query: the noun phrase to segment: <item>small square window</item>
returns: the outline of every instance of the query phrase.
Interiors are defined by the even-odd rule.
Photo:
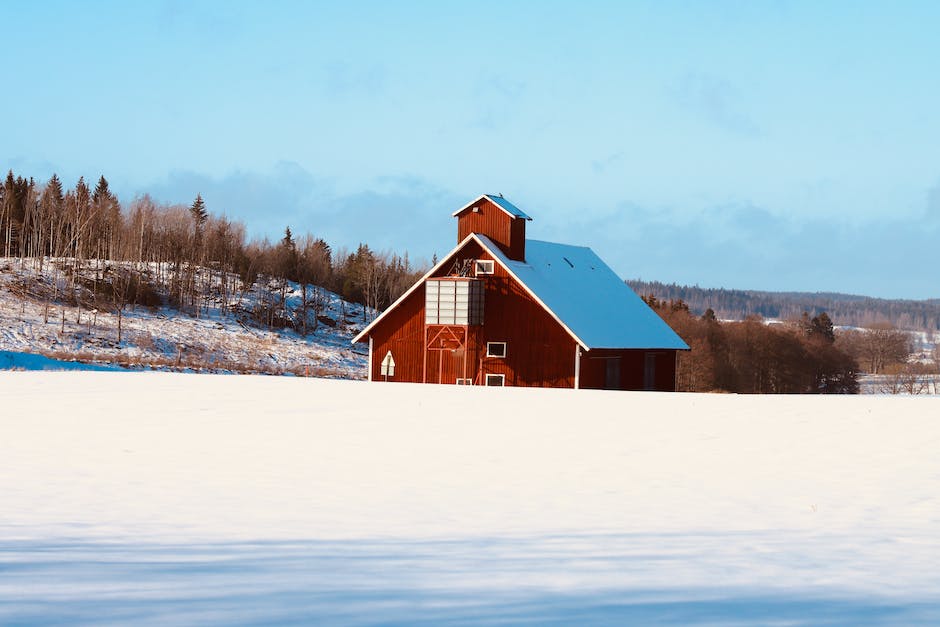
[[[472,379],[468,378],[457,378],[456,381],[456,385],[465,385],[467,386],[472,385]]]
[[[495,266],[495,262],[492,260],[476,260],[474,264],[475,271],[475,275],[479,276],[480,275],[494,274]]]
[[[487,342],[486,357],[505,358],[507,353],[507,342]]]
[[[501,387],[505,385],[505,374],[487,374],[485,380],[486,386],[497,386]]]

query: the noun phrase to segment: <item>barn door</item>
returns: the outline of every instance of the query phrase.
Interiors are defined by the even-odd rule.
[[[655,382],[656,374],[655,370],[656,358],[656,353],[645,353],[644,370],[644,390],[650,391],[655,390]]]
[[[620,369],[621,361],[619,357],[606,359],[605,389],[620,389],[621,385]]]

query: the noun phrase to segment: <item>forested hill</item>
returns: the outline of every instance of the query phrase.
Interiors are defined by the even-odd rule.
[[[836,325],[863,326],[888,322],[901,329],[931,331],[940,330],[940,298],[921,301],[883,299],[836,293],[769,292],[761,291],[704,288],[628,279],[627,284],[640,295],[651,294],[662,300],[682,300],[688,304],[692,312],[700,314],[710,307],[719,319],[741,319],[754,314],[767,318],[784,319],[797,318],[805,311],[813,315],[826,311]]]

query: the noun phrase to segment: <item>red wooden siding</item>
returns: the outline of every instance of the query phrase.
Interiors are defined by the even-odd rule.
[[[675,391],[676,350],[659,350],[651,351],[635,349],[607,350],[596,349],[582,354],[579,382],[579,387],[587,389],[605,389]],[[615,385],[608,385],[608,361],[619,360],[619,376]],[[646,382],[646,354],[653,354],[653,380]]]
[[[396,365],[394,381],[421,382],[426,379],[430,383],[455,383],[457,378],[463,378],[465,353],[468,377],[476,384],[484,384],[486,374],[504,374],[506,385],[529,386],[574,387],[574,341],[540,305],[536,302],[496,262],[494,275],[485,275],[484,325],[469,328],[469,340],[466,349],[455,351],[429,351],[425,362],[424,285],[420,286],[372,329],[373,347],[372,380],[381,380],[381,362],[388,351],[392,352]],[[491,259],[476,242],[471,242],[442,264],[442,271],[434,276],[444,276],[457,259]],[[486,342],[507,342],[506,358],[486,357]]]
[[[503,374],[507,386],[574,387],[575,357],[576,343],[554,318],[496,263],[494,274],[477,277],[485,279],[484,325],[467,327],[466,347],[457,350],[425,351],[427,329],[424,316],[425,292],[423,283],[372,329],[373,349],[372,380],[381,381],[381,362],[388,351],[392,352],[397,366],[392,381],[454,384],[458,378],[470,378],[476,386],[484,384],[486,374]],[[582,353],[579,382],[582,388],[641,390],[646,388],[646,357],[648,350],[595,350]],[[651,351],[655,354],[653,390],[674,390],[675,351]],[[492,259],[474,240],[454,253],[434,276],[445,276],[457,260]],[[505,358],[486,357],[486,342],[507,342]],[[609,385],[608,362],[611,358],[620,360],[616,381]],[[430,327],[432,335],[440,329],[441,324]]]
[[[489,200],[482,199],[473,207],[468,208],[458,215],[458,243],[462,242],[470,233],[476,233],[484,235],[491,239],[510,259],[523,261],[525,257],[525,218],[514,218]],[[474,208],[480,209],[475,213]]]
[[[424,350],[424,309],[425,293],[422,285],[389,312],[383,320],[371,330],[372,346],[372,368],[371,379],[375,381],[384,380],[381,374],[381,361],[390,350],[396,363],[394,376],[389,378],[390,381],[415,382],[422,382],[422,361]]]

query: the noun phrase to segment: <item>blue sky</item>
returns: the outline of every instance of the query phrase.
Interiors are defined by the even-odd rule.
[[[287,225],[350,248],[360,241],[420,258],[448,251],[455,239],[452,211],[483,192],[500,192],[534,217],[529,236],[591,246],[622,276],[715,287],[844,292],[907,298],[940,297],[937,244],[940,238],[940,3],[839,2],[457,3],[171,2],[14,2],[3,2],[4,89],[0,104],[0,166],[44,181],[55,171],[68,183],[105,174],[124,203],[145,191],[162,201],[190,203],[198,191],[212,210],[246,222],[251,234],[277,237]]]

